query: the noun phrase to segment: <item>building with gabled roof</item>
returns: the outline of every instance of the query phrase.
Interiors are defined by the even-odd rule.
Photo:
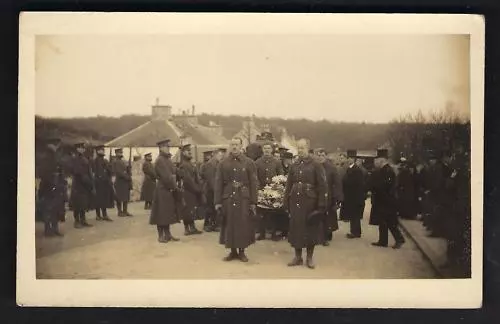
[[[106,143],[107,155],[114,155],[114,149],[118,148],[122,148],[126,159],[138,155],[142,156],[147,153],[152,153],[153,159],[157,157],[159,153],[156,143],[161,140],[169,138],[172,146],[171,151],[175,162],[178,158],[178,146],[186,144],[192,144],[194,158],[197,162],[202,161],[203,152],[217,149],[218,148],[228,146],[229,141],[222,135],[222,127],[212,122],[206,126],[198,123],[198,119],[195,113],[195,108],[193,105],[190,111],[186,110],[176,115],[172,114],[172,107],[169,105],[160,105],[158,98],[156,104],[152,106],[151,119],[147,122],[112,140]]]

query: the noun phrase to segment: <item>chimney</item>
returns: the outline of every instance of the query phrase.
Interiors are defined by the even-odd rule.
[[[156,101],[158,103],[152,107],[152,119],[155,120],[167,120],[171,118],[171,111],[172,107],[168,105],[159,105],[158,102],[159,102],[158,97]]]

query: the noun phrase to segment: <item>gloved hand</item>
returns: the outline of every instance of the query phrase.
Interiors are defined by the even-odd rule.
[[[216,204],[215,206],[215,210],[218,211],[222,209],[222,204]]]
[[[253,215],[257,215],[256,205],[252,204],[250,206],[250,210]]]

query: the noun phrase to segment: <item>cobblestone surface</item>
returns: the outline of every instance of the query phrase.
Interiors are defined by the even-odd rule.
[[[115,210],[110,210],[110,215],[115,221],[111,223],[95,221],[95,212],[90,212],[87,218],[94,227],[85,229],[74,229],[71,214],[67,213],[67,220],[61,227],[65,234],[63,238],[43,238],[43,224],[37,224],[36,233],[37,277],[41,279],[120,279],[230,279],[261,278],[278,279],[282,278],[371,279],[435,278],[434,271],[411,240],[407,238],[407,243],[399,250],[373,247],[369,244],[377,240],[378,231],[376,227],[368,225],[369,204],[365,210],[362,239],[349,240],[345,236],[348,231],[348,223],[341,222],[331,245],[327,247],[317,247],[315,253],[316,269],[312,270],[305,267],[290,268],[285,265],[293,256],[293,251],[286,241],[274,242],[267,240],[258,242],[246,251],[250,260],[247,264],[236,261],[227,263],[222,261],[227,252],[218,242],[218,233],[208,233],[187,237],[183,235],[183,226],[179,224],[173,226],[173,233],[182,240],[165,244],[158,244],[156,228],[148,224],[149,213],[142,209],[143,203],[132,203],[129,209],[135,216],[126,218],[117,218]],[[202,223],[200,220],[197,227],[201,228]],[[394,243],[390,237],[390,244]]]

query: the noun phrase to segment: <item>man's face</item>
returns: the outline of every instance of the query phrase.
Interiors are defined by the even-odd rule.
[[[192,153],[190,148],[186,148],[188,149],[184,149],[182,153],[184,157],[185,158],[189,160],[192,159]]]
[[[309,154],[309,147],[306,141],[304,140],[299,140],[297,143],[297,147],[298,155],[303,158],[308,156]]]
[[[318,152],[317,154],[317,158],[318,162],[323,163],[326,161],[326,153],[324,152]]]
[[[283,164],[286,166],[288,166],[292,163],[292,159],[288,158],[284,158],[283,160]]]
[[[433,166],[434,165],[436,164],[437,160],[433,158],[429,160],[429,164]]]
[[[281,159],[281,154],[279,152],[275,152],[274,155],[275,158],[280,159]]]
[[[363,160],[361,159],[356,159],[355,162],[358,167],[361,167],[363,164]]]
[[[102,156],[106,154],[105,153],[103,149],[99,149],[101,150],[97,150],[97,154]]]
[[[169,153],[169,147],[167,146],[160,146],[159,149],[160,152],[165,153]]]
[[[78,153],[83,154],[85,152],[85,148],[83,147],[79,147],[76,149]]]
[[[241,153],[242,145],[240,139],[236,138],[233,138],[230,145],[231,147],[231,152],[234,154],[239,154]]]
[[[350,165],[354,164],[355,161],[354,158],[348,157],[350,158],[346,158],[347,163]]]
[[[266,156],[271,156],[273,151],[272,146],[267,144],[263,146],[263,154]]]
[[[215,154],[215,158],[219,161],[221,161],[222,160],[224,156],[224,152],[220,151],[217,151]]]
[[[59,147],[59,145],[57,144],[51,143],[47,145],[49,149],[55,152]]]

